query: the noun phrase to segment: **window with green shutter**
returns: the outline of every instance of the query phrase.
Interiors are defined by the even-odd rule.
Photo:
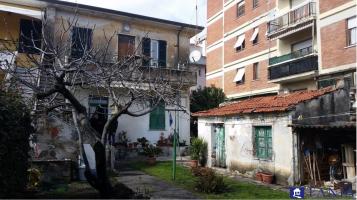
[[[155,109],[150,113],[150,117],[149,126],[150,130],[164,130],[165,128],[165,103],[163,102],[159,104],[156,109]]]
[[[255,147],[256,157],[262,159],[271,159],[272,157],[272,134],[271,127],[269,126],[256,126],[258,127],[254,127],[255,141]]]

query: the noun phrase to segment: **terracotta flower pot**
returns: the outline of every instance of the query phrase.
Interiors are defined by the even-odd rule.
[[[198,160],[190,160],[190,165],[193,169],[194,168],[198,167]]]
[[[273,180],[273,175],[269,173],[261,173],[262,179],[263,182],[266,183],[271,184]]]
[[[262,177],[262,173],[261,172],[257,172],[255,175],[255,179],[258,181],[262,181],[263,180]]]
[[[155,165],[156,163],[156,158],[154,157],[148,157],[147,159],[147,163],[150,165]]]

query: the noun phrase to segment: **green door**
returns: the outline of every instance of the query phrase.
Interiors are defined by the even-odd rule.
[[[216,160],[216,166],[221,167],[226,167],[226,160],[225,143],[225,135],[224,126],[222,125],[217,125],[216,128],[215,132],[216,134],[215,142],[216,142],[215,146]]]

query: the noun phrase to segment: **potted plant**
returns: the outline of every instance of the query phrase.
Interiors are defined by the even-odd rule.
[[[207,150],[207,143],[201,138],[193,138],[191,142],[191,144],[189,150],[191,159],[190,164],[191,162],[191,167],[197,167],[198,165],[199,160],[200,160],[207,154],[205,153]]]
[[[144,146],[142,154],[145,156],[147,156],[147,160],[148,164],[153,165],[156,163],[156,157],[162,153],[162,150],[158,147],[151,145],[149,145],[145,147]]]
[[[144,137],[140,138],[138,138],[137,141],[140,145],[141,144],[142,149],[143,148],[147,146],[148,146],[148,140]]]

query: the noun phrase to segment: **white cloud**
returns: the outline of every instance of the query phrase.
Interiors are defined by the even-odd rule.
[[[64,0],[77,3],[84,4],[116,10],[138,14],[158,18],[192,24],[196,24],[196,1],[198,5],[197,19],[198,25],[205,26],[206,16],[206,0],[143,0]]]

